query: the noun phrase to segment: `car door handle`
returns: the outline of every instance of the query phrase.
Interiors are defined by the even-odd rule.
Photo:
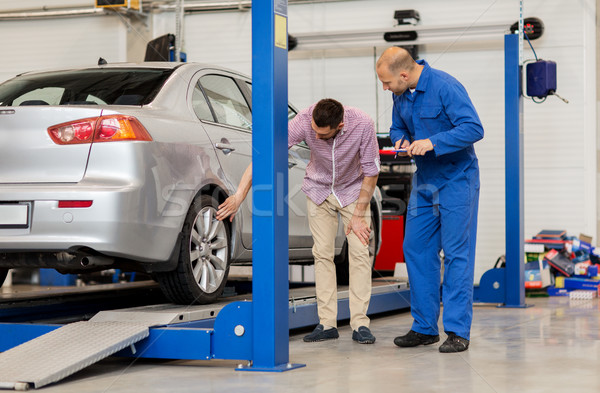
[[[235,149],[232,145],[224,143],[216,143],[215,146],[218,149],[222,150],[225,153],[223,154],[228,154],[235,150]]]
[[[297,165],[297,163],[290,161],[288,161],[288,168],[291,168]]]

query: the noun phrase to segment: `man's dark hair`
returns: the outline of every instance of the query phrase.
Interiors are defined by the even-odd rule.
[[[333,99],[327,98],[319,101],[314,108],[312,117],[315,123],[318,127],[325,127],[327,126],[332,129],[336,129],[343,120],[344,113],[344,109],[341,103]]]

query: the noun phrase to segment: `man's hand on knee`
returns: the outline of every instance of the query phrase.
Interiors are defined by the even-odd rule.
[[[355,234],[364,245],[368,245],[371,229],[367,225],[363,218],[356,215],[353,215],[347,227],[346,236],[350,235],[350,232],[354,232]]]

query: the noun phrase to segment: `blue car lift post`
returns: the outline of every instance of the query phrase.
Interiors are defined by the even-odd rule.
[[[288,141],[288,69],[287,0],[254,1],[252,5],[252,67],[253,87],[252,92],[253,104],[253,245],[253,310],[253,363],[248,367],[239,369],[255,371],[284,371],[305,365],[289,364],[289,329],[288,308],[289,290],[288,277],[289,265],[288,228],[288,205],[283,197],[288,189],[287,145]]]
[[[522,44],[518,34],[508,34],[504,36],[505,68],[505,175],[506,263],[504,268],[496,268],[486,271],[481,278],[479,287],[475,287],[474,302],[499,303],[506,307],[525,308],[524,269],[523,257],[524,253],[524,218],[523,188],[524,184],[523,169],[523,130],[522,69],[520,62],[519,48]]]

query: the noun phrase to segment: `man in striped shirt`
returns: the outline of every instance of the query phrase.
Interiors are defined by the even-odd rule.
[[[380,166],[378,145],[372,119],[364,112],[355,108],[342,106],[337,100],[324,99],[297,114],[288,124],[288,148],[303,141],[310,147],[311,155],[302,187],[307,196],[308,220],[314,242],[313,250],[319,323],[312,333],[304,337],[304,341],[312,342],[338,338],[337,323],[337,288],[334,259],[335,238],[338,228],[338,214],[342,217],[348,242],[350,281],[349,299],[351,318],[350,323],[353,330],[352,339],[360,343],[370,344],[376,341],[369,329],[369,319],[366,314],[371,295],[371,261],[369,257],[368,244],[370,232],[370,201],[376,186]],[[236,213],[251,187],[252,174],[251,165],[245,171],[236,193],[219,206],[217,218],[221,220]]]

